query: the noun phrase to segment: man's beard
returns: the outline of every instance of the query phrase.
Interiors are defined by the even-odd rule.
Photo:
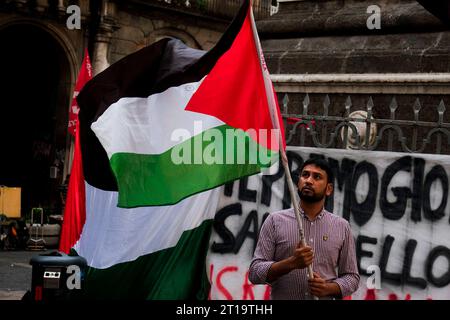
[[[317,193],[313,191],[312,190],[312,194],[306,194],[302,192],[300,191],[302,190],[298,190],[298,193],[301,200],[308,203],[315,203],[320,201],[324,199],[325,195],[325,190],[321,193]]]

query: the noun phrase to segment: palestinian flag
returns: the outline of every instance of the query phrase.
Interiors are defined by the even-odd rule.
[[[89,296],[105,298],[169,299],[206,298],[209,286],[205,264],[212,224],[221,191],[219,186],[242,177],[255,174],[277,162],[281,143],[284,139],[281,118],[267,70],[264,63],[249,1],[245,1],[240,11],[216,46],[207,53],[189,48],[176,39],[164,39],[119,61],[87,83],[78,97],[80,126],[79,137],[82,166],[74,164],[74,168],[81,168],[83,174],[71,174],[85,179],[85,206],[80,210],[65,213],[64,222],[82,226],[80,231],[70,232],[70,227],[63,226],[61,251],[67,251],[71,248],[86,259],[90,267],[86,277],[85,291]]]

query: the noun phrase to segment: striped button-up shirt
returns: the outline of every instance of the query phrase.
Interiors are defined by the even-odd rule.
[[[273,263],[288,258],[292,255],[300,240],[298,225],[293,208],[269,214],[262,227],[253,259],[250,266],[249,275],[250,281],[255,284],[268,284],[272,286],[271,299],[313,299],[309,292],[307,268],[294,270],[286,274],[269,284],[266,280],[268,271]],[[335,281],[339,286],[343,297],[350,295],[358,289],[360,277],[358,273],[355,250],[355,246],[349,223],[342,218],[324,210],[312,221],[301,211],[306,243],[313,248],[314,258],[312,266],[314,271],[319,273],[326,281]]]

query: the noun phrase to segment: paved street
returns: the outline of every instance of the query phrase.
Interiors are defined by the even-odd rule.
[[[28,263],[33,256],[46,253],[46,251],[0,251],[0,300],[20,300],[26,292],[26,291],[31,289],[32,266]]]

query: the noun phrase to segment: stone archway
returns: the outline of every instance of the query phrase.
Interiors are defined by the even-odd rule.
[[[46,27],[27,21],[16,21],[0,27],[0,40],[2,47],[0,54],[0,107],[0,185],[22,188],[21,216],[29,213],[32,207],[41,206],[58,214],[58,196],[57,189],[62,179],[61,175],[66,146],[67,123],[68,111],[74,79],[74,68],[76,64],[73,58],[73,50],[68,54],[68,49],[57,35]],[[55,176],[51,174],[51,167],[59,167],[59,173]]]

